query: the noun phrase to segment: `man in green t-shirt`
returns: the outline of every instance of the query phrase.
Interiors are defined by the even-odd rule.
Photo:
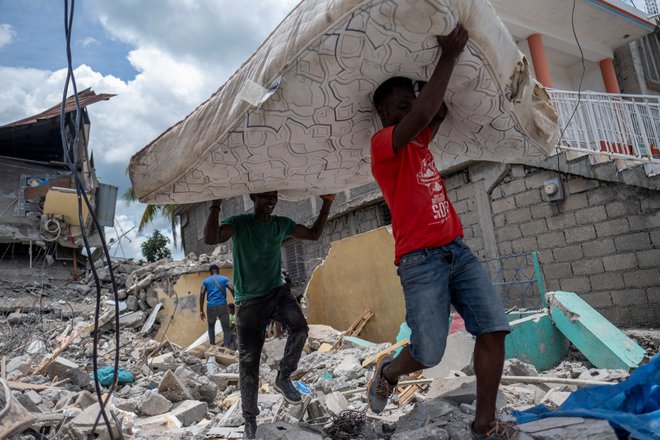
[[[296,404],[302,400],[300,394],[289,378],[296,369],[307,337],[308,327],[300,306],[292,296],[289,287],[283,279],[281,267],[281,244],[288,236],[305,240],[318,240],[322,233],[335,195],[322,195],[323,204],[318,217],[311,228],[294,222],[290,218],[271,215],[278,201],[277,191],[263,193],[249,195],[254,203],[254,213],[237,215],[226,218],[219,225],[220,200],[213,201],[205,228],[205,242],[212,245],[224,242],[232,238],[234,267],[234,284],[236,307],[236,323],[238,335],[240,386],[243,415],[245,419],[244,438],[250,439],[255,438],[256,418],[259,413],[257,402],[261,353],[265,338],[265,329],[270,320],[277,320],[287,327],[288,337],[274,388],[281,393],[288,402]]]

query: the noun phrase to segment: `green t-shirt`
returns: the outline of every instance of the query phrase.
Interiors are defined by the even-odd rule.
[[[226,218],[222,222],[233,226],[235,232],[232,238],[233,248],[235,298],[236,302],[263,296],[273,289],[282,286],[284,282],[281,271],[281,242],[293,233],[295,226],[295,222],[287,217],[272,216],[268,222],[264,223],[256,220],[253,214],[242,214]]]

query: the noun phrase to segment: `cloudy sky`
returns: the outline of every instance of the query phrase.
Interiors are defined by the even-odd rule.
[[[130,156],[171,125],[181,119],[219,88],[296,4],[298,0],[114,0],[77,0],[73,28],[72,48],[76,79],[80,90],[90,87],[98,93],[114,93],[117,97],[88,107],[92,126],[89,146],[94,151],[95,163],[100,181],[118,186],[121,195],[130,183],[124,172]],[[37,113],[58,103],[62,94],[66,63],[62,1],[44,0],[0,0],[0,126]],[[139,246],[151,232],[152,228],[139,234],[133,229],[122,242],[122,249],[115,245],[112,252],[119,256],[139,256]],[[141,205],[126,206],[121,200],[117,206],[117,227],[125,231],[136,225],[143,209]],[[160,221],[153,226],[171,235],[167,221]],[[174,256],[183,255],[179,249]],[[115,233],[108,229],[108,237]]]

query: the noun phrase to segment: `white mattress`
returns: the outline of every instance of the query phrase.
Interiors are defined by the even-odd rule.
[[[438,161],[487,160],[506,162],[528,162],[546,157],[554,147],[557,134],[557,117],[546,92],[531,78],[530,67],[487,0],[304,0],[294,9],[262,45],[211,98],[132,157],[128,170],[136,193],[142,202],[157,204],[191,203],[248,193],[278,190],[283,198],[293,200],[342,190],[371,182],[369,145],[372,134],[381,127],[371,102],[374,89],[387,78],[398,75],[427,80],[440,57],[435,36],[448,34],[460,21],[470,33],[470,40],[456,67],[445,99],[450,111],[431,148]]]

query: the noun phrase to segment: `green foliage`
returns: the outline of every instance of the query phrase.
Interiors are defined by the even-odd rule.
[[[179,223],[179,219],[175,212],[175,205],[146,205],[145,209],[141,217],[139,226],[138,227],[138,232],[142,232],[144,228],[153,222],[158,216],[170,220],[173,237],[173,243],[176,248],[177,244],[177,227]],[[132,187],[128,187],[122,196],[122,199],[129,205],[139,201]]]
[[[162,234],[159,230],[155,230],[151,236],[141,246],[141,250],[143,255],[149,263],[151,263],[166,258],[171,258],[172,256],[169,247],[170,239]]]

